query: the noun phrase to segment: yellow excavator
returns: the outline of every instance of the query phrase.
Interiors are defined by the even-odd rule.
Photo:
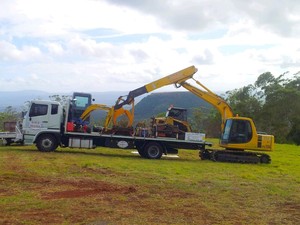
[[[91,105],[87,107],[80,117],[81,120],[84,121],[90,116],[93,111],[99,110],[103,111],[107,111],[107,116],[106,116],[103,128],[105,131],[108,130],[109,127],[112,122],[115,126],[117,124],[117,120],[120,116],[125,115],[128,121],[127,126],[128,127],[132,126],[134,117],[134,112],[121,108],[117,110],[114,109],[114,107],[110,107],[106,105],[102,104],[91,104]]]
[[[131,104],[132,106],[132,111],[126,111],[132,115],[128,117],[133,119],[134,98],[143,94],[151,92],[164,86],[174,84],[177,88],[182,87],[211,104],[220,112],[222,118],[221,127],[220,147],[222,147],[226,150],[204,150],[200,152],[200,157],[203,159],[211,159],[215,161],[247,162],[257,162],[257,158],[261,163],[269,163],[271,160],[268,154],[261,153],[261,151],[272,151],[274,148],[274,136],[262,133],[258,133],[254,123],[251,118],[241,117],[234,114],[231,108],[226,101],[211,91],[198,81],[193,78],[193,75],[197,72],[197,68],[191,66],[187,68],[162,78],[129,92],[129,93],[124,100],[124,96],[120,96],[117,102],[113,108],[114,113],[112,113],[113,120],[116,121],[118,116],[122,115],[124,111],[122,110],[123,106]],[[185,81],[193,79],[200,88],[194,86]],[[260,152],[250,152],[244,150],[258,151]]]

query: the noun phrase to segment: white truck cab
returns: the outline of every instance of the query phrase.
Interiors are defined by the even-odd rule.
[[[31,144],[35,142],[38,134],[39,136],[44,131],[48,133],[52,131],[54,133],[59,133],[61,124],[63,121],[63,108],[59,102],[47,100],[32,100],[30,104],[28,112],[24,116],[22,127],[24,138],[24,144]]]

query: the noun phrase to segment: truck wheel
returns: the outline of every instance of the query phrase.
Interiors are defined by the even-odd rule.
[[[201,160],[204,160],[211,159],[211,155],[209,151],[207,150],[200,150],[199,152],[199,156]]]
[[[38,139],[36,143],[36,145],[39,151],[44,152],[50,152],[56,150],[57,146],[58,148],[58,144],[57,140],[54,135],[48,134],[44,134],[46,135],[41,135]]]
[[[155,142],[151,142],[147,144],[144,148],[144,153],[146,157],[146,158],[151,159],[160,159],[162,157],[163,151],[161,145]]]
[[[14,142],[10,139],[4,139],[3,142],[3,144],[7,145],[5,146],[10,146],[11,142],[12,143]]]
[[[144,148],[138,147],[136,147],[137,150],[139,154],[142,158],[147,158],[147,156],[145,154]]]

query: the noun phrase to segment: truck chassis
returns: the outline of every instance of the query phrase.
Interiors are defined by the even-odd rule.
[[[207,142],[203,141],[191,141],[181,140],[169,138],[157,138],[132,136],[116,135],[102,134],[95,132],[88,133],[70,132],[42,132],[39,134],[37,134],[35,141],[37,147],[39,151],[46,152],[55,151],[58,146],[64,147],[77,148],[89,148],[104,147],[124,149],[136,149],[143,158],[153,159],[157,159],[161,158],[163,154],[177,154],[179,149],[205,150],[206,146],[211,146],[211,144]]]

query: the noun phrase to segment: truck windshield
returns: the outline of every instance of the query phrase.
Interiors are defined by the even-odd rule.
[[[92,99],[91,94],[87,93],[74,92],[73,95],[73,103],[69,110],[70,110],[70,114],[71,114],[68,119],[71,121],[75,121],[78,120],[87,107],[91,105],[91,103]],[[88,119],[85,121],[89,121],[89,117]]]
[[[89,97],[81,96],[75,96],[76,101],[75,102],[76,108],[86,108],[90,103],[90,99]]]
[[[232,120],[229,119],[227,120],[226,121],[223,134],[222,135],[222,140],[227,141],[229,140],[231,127],[232,125]]]

